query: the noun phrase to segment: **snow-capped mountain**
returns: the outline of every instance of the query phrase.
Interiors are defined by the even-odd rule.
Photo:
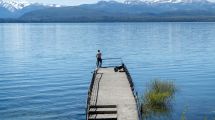
[[[20,16],[28,12],[30,12],[34,10],[36,10],[52,7],[61,7],[61,5],[51,4],[46,4],[36,3],[32,3],[22,0],[23,1],[19,0],[0,0],[0,18],[15,18]]]
[[[174,4],[175,3],[210,3],[210,1],[206,0],[125,0],[126,1],[123,3],[127,4],[134,4],[132,5],[137,4],[157,4],[170,3]]]
[[[138,4],[149,3],[149,1],[135,0],[127,0],[123,2],[126,4],[134,5]]]
[[[21,2],[6,0],[0,0],[0,7],[6,8],[7,9],[12,12],[16,11],[17,10],[24,9],[22,8],[26,7],[30,5],[30,3],[22,1]]]
[[[53,9],[46,9],[35,11],[30,12],[25,14],[18,19],[22,21],[32,22],[95,22],[99,21],[100,22],[121,21],[125,22],[134,21],[184,21],[182,22],[189,21],[215,21],[215,3],[204,0],[195,1],[181,0],[157,0],[151,1],[135,0],[131,0],[124,3],[120,2],[112,1],[101,1],[97,3],[93,4],[85,4],[77,6],[55,8]]]
[[[77,6],[71,6],[63,7],[56,5],[49,5],[21,2],[15,3],[17,2],[8,2],[0,0],[0,18],[15,18],[16,20],[27,21],[27,22],[32,21],[40,22],[43,21],[50,22],[50,21],[54,22],[56,21],[60,22],[65,21],[73,21],[77,22],[84,21],[110,21],[114,20],[118,21],[148,21],[152,20],[159,21],[161,17],[165,21],[196,21],[200,20],[211,21],[215,21],[215,3],[208,0],[127,0],[123,3],[124,2],[110,1],[111,0],[105,1],[101,1],[97,3],[93,4],[85,4]]]
[[[0,7],[3,7],[7,9],[12,12],[23,9],[24,8],[28,6],[35,5],[39,6],[40,4],[40,6],[51,7],[61,7],[61,5],[53,4],[48,4],[34,3],[30,3],[26,1],[20,1],[6,0],[0,0]]]

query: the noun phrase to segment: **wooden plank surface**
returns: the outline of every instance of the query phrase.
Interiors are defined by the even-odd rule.
[[[118,120],[138,120],[138,112],[136,106],[136,102],[131,89],[130,86],[130,85],[125,72],[114,72],[114,68],[99,68],[96,75],[95,80],[93,87],[91,98],[90,105],[117,105],[117,116]],[[103,116],[98,116],[101,117]]]

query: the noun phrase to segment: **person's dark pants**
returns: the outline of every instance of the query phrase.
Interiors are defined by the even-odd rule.
[[[102,59],[101,58],[97,58],[97,67],[101,67],[102,65]]]

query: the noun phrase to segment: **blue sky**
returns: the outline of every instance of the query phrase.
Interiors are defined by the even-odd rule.
[[[49,3],[54,4],[69,5],[75,5],[87,3],[94,3],[99,1],[101,0],[24,0],[26,1],[33,2],[46,3],[51,4]],[[126,0],[115,0],[117,1],[121,1],[122,2]],[[215,0],[208,0],[211,1],[215,1]]]

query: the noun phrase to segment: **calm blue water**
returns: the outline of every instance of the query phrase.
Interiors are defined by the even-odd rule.
[[[76,23],[72,24],[0,24],[0,120],[85,120],[85,106],[88,88],[95,65],[95,56],[97,49],[101,49],[105,58],[112,57],[122,57],[131,73],[137,89],[141,95],[150,81],[157,78],[165,80],[173,80],[179,89],[174,102],[173,112],[169,119],[179,120],[183,111],[186,111],[186,117],[190,120],[201,120],[206,116],[210,120],[215,118],[215,23],[91,23],[79,24]]]

